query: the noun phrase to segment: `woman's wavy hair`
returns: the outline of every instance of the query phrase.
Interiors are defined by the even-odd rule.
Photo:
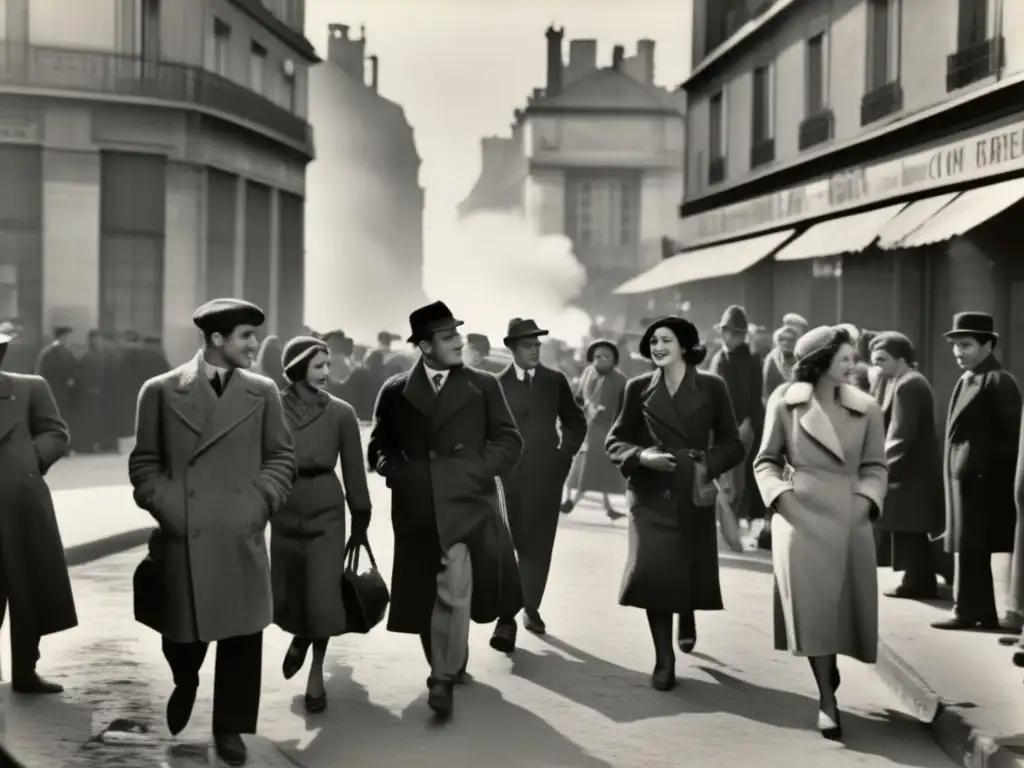
[[[828,371],[835,356],[841,347],[845,344],[855,345],[855,339],[847,329],[836,327],[833,337],[828,344],[796,360],[792,370],[792,381],[814,384]]]

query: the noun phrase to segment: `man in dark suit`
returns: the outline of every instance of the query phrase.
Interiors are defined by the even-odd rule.
[[[431,665],[428,704],[440,718],[448,718],[453,712],[453,688],[465,669],[470,621],[493,621],[502,610],[499,605],[507,587],[520,592],[513,552],[502,551],[507,535],[498,513],[496,478],[510,471],[521,457],[523,442],[495,376],[462,365],[463,342],[458,330],[462,324],[441,301],[412,312],[409,342],[418,346],[422,359],[410,370],[391,377],[381,388],[374,411],[374,423],[368,447],[368,464],[385,478],[392,493],[392,514],[395,540],[389,630],[420,635]]]
[[[953,630],[1000,629],[991,568],[991,554],[1012,551],[1016,518],[1014,483],[1022,405],[1021,393],[1015,378],[1004,369],[993,353],[998,340],[991,314],[967,311],[954,316],[953,329],[945,334],[959,367],[965,372],[954,388],[947,417],[944,465],[946,511],[945,550],[956,554],[953,615],[932,624],[935,628]]]
[[[498,378],[524,441],[523,455],[517,467],[502,478],[506,493],[509,523],[518,557],[525,606],[524,627],[535,634],[545,634],[546,626],[539,611],[548,578],[560,511],[561,494],[573,459],[586,437],[586,419],[564,374],[540,365],[541,339],[548,331],[540,329],[533,319],[514,318],[509,322],[504,344],[513,353],[513,361]],[[514,650],[517,631],[514,614],[499,617],[491,641],[492,648],[507,653]]]
[[[877,334],[870,343],[870,360],[884,385],[880,390],[880,401],[886,429],[886,457],[889,468],[885,513],[875,524],[880,553],[888,552],[893,569],[904,573],[901,584],[886,594],[894,598],[933,599],[937,594],[936,572],[928,534],[941,532],[941,454],[934,421],[934,397],[928,380],[913,368],[915,353],[913,345],[905,335],[894,331]]]

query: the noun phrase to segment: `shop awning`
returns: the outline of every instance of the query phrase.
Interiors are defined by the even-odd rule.
[[[947,193],[915,201],[906,207],[896,216],[883,226],[878,238],[878,247],[887,250],[899,247],[900,242],[905,238],[918,230],[957,197],[959,193]]]
[[[793,229],[678,254],[662,261],[658,265],[620,285],[613,293],[621,295],[645,293],[701,280],[738,274],[762,260],[793,235]]]
[[[917,247],[944,241],[958,235],[962,235],[1003,211],[1024,197],[1024,179],[1020,178],[975,189],[965,192],[941,210],[926,224],[910,234],[899,243],[898,247],[906,248]]]
[[[906,204],[901,203],[895,205],[829,220],[813,226],[802,235],[784,248],[774,257],[778,261],[791,261],[833,256],[846,253],[856,253],[864,250],[876,239],[880,231]]]

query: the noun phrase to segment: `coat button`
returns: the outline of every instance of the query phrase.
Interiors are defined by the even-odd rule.
[[[437,452],[433,450],[431,450],[428,455],[431,460],[436,459],[437,457]]]

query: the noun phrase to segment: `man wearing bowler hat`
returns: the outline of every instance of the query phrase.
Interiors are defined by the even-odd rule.
[[[575,399],[565,375],[540,364],[541,337],[549,334],[532,319],[512,318],[503,342],[513,355],[513,361],[498,378],[524,442],[523,456],[517,466],[502,478],[506,493],[509,524],[517,553],[524,600],[524,628],[536,634],[544,634],[547,628],[539,610],[548,578],[559,517],[562,491],[571,465],[586,436],[587,426],[585,415]],[[490,642],[494,649],[508,653],[515,649],[517,628],[514,613],[500,616]]]
[[[368,450],[368,464],[384,477],[392,493],[394,552],[388,630],[419,635],[431,667],[427,702],[441,720],[453,712],[454,684],[464,679],[470,622],[490,622],[500,614],[505,590],[519,592],[518,575],[508,536],[499,515],[496,478],[509,472],[521,456],[523,442],[495,376],[463,366],[461,324],[443,302],[434,302],[411,313],[409,342],[417,347],[422,357],[412,369],[388,378],[378,395]],[[518,612],[521,599],[513,601]]]
[[[264,313],[253,304],[234,299],[216,299],[198,308],[192,319],[204,336],[204,346],[190,362],[145,382],[138,396],[135,446],[129,458],[129,475],[137,505],[154,516],[160,530],[150,549],[162,570],[163,652],[172,672],[175,686],[167,704],[167,724],[173,735],[184,729],[191,716],[202,666],[210,642],[217,642],[213,711],[213,734],[217,753],[228,765],[243,765],[247,751],[240,734],[256,732],[261,688],[262,632],[273,619],[271,580],[265,533],[269,518],[288,498],[295,472],[294,446],[276,387],[270,379],[248,372],[258,351],[257,328],[264,323]]]
[[[955,360],[964,373],[957,382],[951,397],[946,426],[944,480],[946,502],[945,551],[955,553],[954,610],[949,618],[932,623],[935,628],[951,630],[1000,629],[991,565],[992,553],[1012,551],[1016,518],[1014,483],[1022,405],[1021,393],[1014,377],[1004,369],[993,353],[999,339],[992,316],[982,312],[964,312],[954,315],[952,329],[944,334],[951,346]]]

